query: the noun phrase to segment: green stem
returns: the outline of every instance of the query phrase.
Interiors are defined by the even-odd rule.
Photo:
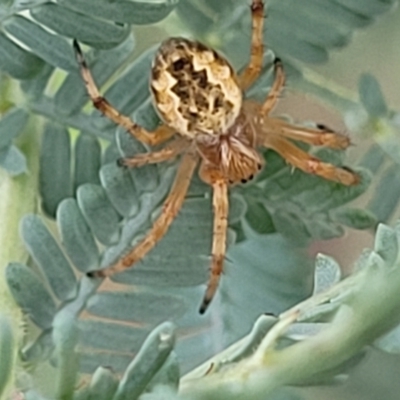
[[[328,293],[333,296],[349,285],[356,289],[344,304],[334,321],[318,334],[282,350],[275,350],[272,342],[294,321],[296,316],[302,309],[324,300],[325,293],[309,299],[280,316],[280,320],[268,333],[256,352],[250,357],[218,373],[207,375],[197,379],[183,379],[180,394],[196,400],[241,399],[245,393],[248,399],[264,399],[271,393],[283,386],[299,385],[311,380],[325,371],[332,371],[357,354],[364,348],[400,323],[400,300],[398,295],[400,288],[400,264],[389,270],[366,270],[334,286]]]

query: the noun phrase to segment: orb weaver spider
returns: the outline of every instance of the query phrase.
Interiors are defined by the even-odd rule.
[[[204,314],[216,291],[222,271],[226,248],[228,209],[228,186],[250,180],[263,167],[263,159],[257,148],[262,147],[273,149],[295,168],[346,185],[356,185],[360,178],[349,169],[340,168],[320,160],[297,147],[291,140],[338,149],[346,149],[350,143],[348,137],[334,132],[321,125],[314,129],[295,126],[268,115],[276,104],[285,82],[285,77],[281,61],[277,58],[274,63],[275,79],[265,101],[261,103],[243,98],[243,94],[257,79],[261,71],[264,51],[263,37],[264,5],[262,0],[251,0],[252,29],[250,62],[238,76],[227,60],[214,50],[198,42],[178,37],[168,39],[159,46],[152,65],[150,87],[154,105],[163,122],[154,132],[149,132],[118,111],[101,95],[87,66],[78,43],[74,40],[74,46],[82,77],[93,105],[107,117],[124,128],[137,139],[152,146],[169,141],[162,149],[120,160],[119,164],[128,167],[139,167],[146,164],[163,162],[181,156],[175,179],[169,194],[164,202],[161,213],[146,236],[127,254],[105,269],[89,272],[90,277],[106,277],[129,268],[145,256],[165,234],[182,206],[196,166],[200,163],[199,174],[201,179],[212,187],[214,217],[211,268],[206,291],[199,311]]]

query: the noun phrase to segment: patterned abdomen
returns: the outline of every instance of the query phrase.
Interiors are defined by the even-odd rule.
[[[242,103],[242,93],[238,85],[236,74],[228,61],[213,50],[200,43],[181,38],[170,38],[161,45],[153,61],[151,81],[150,86],[156,108],[164,122],[181,134],[193,138],[199,135],[217,135],[225,133],[234,122],[239,114]]]

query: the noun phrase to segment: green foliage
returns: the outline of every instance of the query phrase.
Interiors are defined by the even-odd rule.
[[[0,119],[0,166],[13,176],[30,173],[19,144],[31,134],[31,123],[41,134],[39,189],[42,215],[25,215],[21,221],[21,236],[31,258],[27,263],[11,262],[5,272],[11,295],[35,327],[21,353],[22,360],[34,368],[45,360],[55,367],[56,386],[51,395],[57,398],[175,399],[181,370],[186,372],[215,353],[217,346],[235,345],[204,366],[211,377],[192,382],[188,379],[181,380],[183,397],[193,390],[193,398],[203,398],[203,392],[219,398],[244,371],[265,373],[266,365],[262,355],[274,353],[279,380],[250,388],[254,393],[261,387],[267,393],[278,386],[329,382],[360,359],[364,346],[380,336],[364,336],[357,351],[345,353],[339,346],[332,349],[332,361],[318,370],[319,358],[308,366],[300,361],[292,374],[279,364],[279,360],[306,354],[298,335],[277,329],[286,322],[307,338],[322,324],[342,332],[341,317],[347,306],[357,308],[356,289],[376,268],[385,281],[389,264],[397,272],[398,238],[391,228],[379,227],[375,251],[359,262],[364,272],[338,284],[338,265],[332,258],[318,257],[316,279],[312,282],[313,267],[303,250],[314,239],[328,239],[342,235],[345,226],[365,230],[390,217],[398,203],[398,164],[385,165],[387,155],[374,147],[355,169],[362,177],[359,186],[347,187],[293,170],[273,152],[265,152],[266,167],[253,182],[230,190],[229,249],[222,286],[206,317],[196,315],[208,275],[212,225],[211,189],[195,177],[184,206],[165,238],[137,267],[111,278],[115,286],[100,288],[102,281],[85,278],[84,273],[108,265],[140,239],[150,227],[171,185],[176,165],[151,165],[129,171],[116,166],[115,159],[147,151],[146,147],[87,106],[88,99],[70,43],[73,37],[88,47],[84,55],[99,87],[106,86],[105,97],[121,111],[151,130],[160,123],[149,98],[148,75],[154,51],[151,47],[133,61],[131,54],[137,47],[130,25],[145,25],[163,20],[173,11],[170,22],[180,20],[194,36],[224,51],[237,68],[242,68],[249,58],[250,11],[246,1],[182,0],[142,1],[74,0],[51,2],[0,1],[0,70],[20,81],[21,97]],[[265,38],[273,52],[284,60],[290,86],[311,88],[311,92],[341,108],[355,102],[341,98],[323,84],[310,83],[306,64],[327,62],[330,50],[347,45],[354,31],[367,26],[394,5],[395,1],[270,0]],[[369,74],[360,78],[360,101],[348,119],[365,124],[395,123],[397,114],[388,107],[376,80]],[[262,76],[246,95],[262,100],[272,83],[272,51],[266,51]],[[382,176],[367,209],[347,204],[368,190],[371,181],[379,172]],[[344,152],[309,149],[311,153],[337,165],[354,164],[344,160]],[[13,366],[3,351],[0,366],[0,394]],[[13,347],[6,321],[0,320],[0,349]],[[379,343],[383,349],[398,349],[396,332]],[[76,392],[75,385],[80,373],[93,374],[89,384]],[[25,398],[42,399],[41,388],[25,387]],[[297,395],[285,390],[275,393],[273,399],[297,399]],[[392,315],[377,331],[381,335],[396,324]],[[277,314],[259,318],[250,335],[238,342],[261,313]],[[301,311],[294,321],[288,309],[298,303]],[[386,151],[394,140],[377,142]],[[314,296],[300,304],[310,293],[315,282]],[[106,366],[123,375],[120,381]],[[297,330],[301,322],[307,325],[305,331]],[[209,329],[216,320],[220,321],[218,327]],[[361,329],[351,331],[357,339]]]
[[[13,334],[10,323],[6,318],[0,315],[0,350],[1,354],[0,371],[0,396],[2,396],[11,374],[13,363],[13,354],[14,341]]]
[[[250,333],[182,378],[179,385],[179,369],[174,348],[176,328],[169,322],[157,326],[144,342],[136,356],[119,380],[110,371],[99,365],[89,384],[75,392],[74,385],[78,359],[82,354],[77,351],[78,333],[76,326],[77,304],[71,303],[57,315],[53,324],[53,338],[57,360],[57,398],[113,398],[117,399],[136,398],[145,393],[141,398],[154,399],[162,398],[181,399],[223,399],[229,394],[231,398],[251,398],[286,399],[297,399],[296,394],[278,389],[285,385],[307,385],[333,382],[353,369],[363,358],[367,346],[373,344],[388,352],[397,353],[399,340],[398,292],[400,285],[400,229],[380,225],[377,230],[374,248],[361,256],[357,264],[358,270],[346,279],[340,280],[340,267],[333,258],[321,255],[317,259],[314,281],[314,292],[312,296],[276,316],[263,315],[257,319]],[[132,345],[132,337],[121,343],[117,332],[113,331],[114,344],[126,349],[128,344]],[[84,298],[94,289],[82,289]],[[4,341],[10,337],[3,333],[1,337]],[[82,332],[85,338],[91,338],[86,332]],[[93,342],[85,345],[92,349]],[[103,303],[106,307],[111,305],[108,301]],[[381,336],[390,330],[389,335]],[[97,330],[97,336],[102,334]]]
[[[394,229],[380,224],[376,234],[374,250],[369,250],[368,256],[362,255],[358,262],[358,272],[338,283],[340,269],[336,261],[329,257],[320,256],[317,262],[315,291],[313,296],[279,315],[275,320],[268,316],[261,316],[249,335],[183,378],[180,393],[192,399],[226,398],[229,392],[230,398],[242,398],[244,392],[250,398],[264,398],[283,385],[295,385],[318,384],[334,379],[336,375],[354,367],[362,358],[366,347],[388,330],[395,328],[390,334],[375,343],[386,351],[397,353],[399,340],[399,305],[398,293],[400,282],[400,256],[399,249],[400,239],[398,227]],[[248,354],[249,347],[253,349],[252,354]]]
[[[0,122],[0,166],[6,170],[12,175],[18,175],[27,171],[25,158],[18,148],[13,143],[13,139],[17,137],[21,133],[25,126],[29,117],[27,112],[22,109],[14,108],[4,115]]]

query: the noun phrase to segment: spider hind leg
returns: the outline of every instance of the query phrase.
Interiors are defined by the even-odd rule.
[[[196,166],[198,161],[197,154],[189,150],[183,157],[179,165],[175,180],[168,196],[164,202],[161,213],[154,223],[152,227],[145,237],[132,249],[124,256],[108,267],[100,270],[91,271],[86,274],[90,277],[106,277],[125,270],[131,267],[145,256],[158,242],[165,234],[177,215],[182,206]]]
[[[227,228],[228,220],[228,212],[229,208],[228,199],[228,185],[224,178],[222,178],[217,170],[207,170],[203,163],[200,173],[201,178],[212,186],[213,190],[213,208],[214,214],[212,252],[212,257],[210,271],[210,275],[205,294],[199,310],[200,314],[204,314],[213,298],[217,290],[221,275],[223,271],[223,267],[226,251]]]

